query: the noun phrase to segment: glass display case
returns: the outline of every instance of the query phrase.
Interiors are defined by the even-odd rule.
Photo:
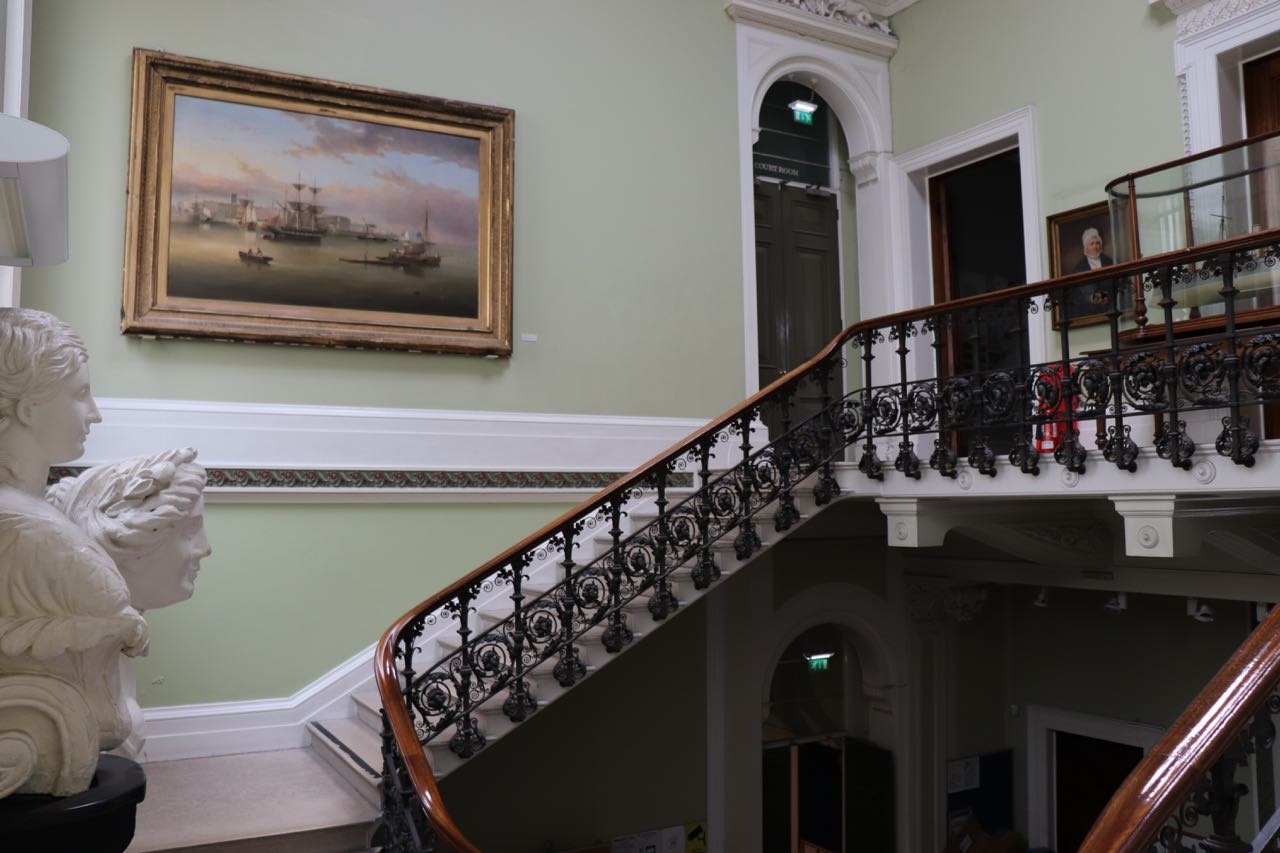
[[[1106,186],[1111,215],[1112,243],[1118,263],[1205,245],[1280,227],[1280,131],[1246,140],[1119,178]],[[1186,267],[1174,281],[1172,314],[1179,331],[1194,332],[1220,326],[1224,309],[1221,271],[1208,262]],[[1280,265],[1272,263],[1237,264],[1235,310],[1240,324],[1280,317]],[[1163,328],[1163,309],[1151,302],[1151,284],[1136,285],[1122,321],[1132,334],[1142,334],[1144,327]],[[1276,248],[1255,249],[1259,259]]]

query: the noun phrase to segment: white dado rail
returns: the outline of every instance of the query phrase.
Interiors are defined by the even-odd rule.
[[[704,419],[257,404],[112,398],[98,399],[103,421],[92,428],[80,466],[87,466],[165,446],[196,446],[210,474],[209,501],[360,502],[578,501],[704,424]]]

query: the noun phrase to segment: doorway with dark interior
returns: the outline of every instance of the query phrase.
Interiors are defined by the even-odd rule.
[[[842,327],[840,288],[840,232],[835,178],[832,167],[833,136],[839,125],[826,103],[807,86],[783,80],[769,88],[761,107],[759,139],[753,149],[757,322],[759,387],[765,387],[818,352]],[[821,410],[821,390],[806,384],[800,389],[789,417],[795,425]],[[765,413],[766,424],[775,438],[781,426],[775,413]],[[841,395],[838,384],[830,389],[833,399]]]
[[[980,295],[1023,284],[1027,281],[1019,151],[1016,147],[928,178],[935,304]],[[1026,376],[1029,360],[1025,314],[1011,305],[999,304],[964,312],[958,325],[946,331],[947,340],[939,351],[939,377],[967,377],[976,384],[1004,373],[1013,378],[1015,389]],[[1002,413],[980,405],[970,422],[960,425],[957,451],[962,452],[978,441],[998,452],[1008,452],[1016,430],[1005,423],[1021,419],[1017,410]]]

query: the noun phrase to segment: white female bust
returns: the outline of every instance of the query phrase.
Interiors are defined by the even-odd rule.
[[[96,541],[114,561],[127,584],[133,607],[140,612],[184,601],[192,596],[200,560],[212,553],[203,527],[203,491],[207,482],[206,470],[195,462],[196,450],[183,448],[97,466],[74,478],[65,478],[48,490],[47,499]],[[136,681],[131,660],[121,658],[121,691],[132,722],[132,734],[113,752],[134,759],[141,755],[145,737],[143,715],[136,699]]]
[[[128,589],[109,555],[43,497],[50,467],[77,459],[90,427],[101,420],[90,390],[86,348],[70,327],[43,311],[0,308],[0,797],[16,792],[64,795],[87,789],[96,765],[98,749],[112,749],[129,735],[131,723],[121,696],[118,676],[120,654],[143,654],[147,643],[146,623],[131,604]]]

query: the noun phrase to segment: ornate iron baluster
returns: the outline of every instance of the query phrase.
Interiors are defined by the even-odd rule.
[[[739,489],[738,524],[738,533],[733,543],[737,560],[747,560],[762,544],[751,515],[751,506],[755,491],[755,470],[751,457],[751,436],[754,411],[749,409],[736,423],[742,439],[741,449],[742,461],[737,468]]]
[[[898,342],[897,350],[900,376],[898,391],[900,400],[901,422],[901,438],[899,442],[899,452],[894,463],[894,469],[913,479],[921,479],[920,461],[914,451],[914,446],[911,440],[907,383],[907,356],[910,351],[907,342],[908,337],[917,335],[916,327],[911,323],[899,323],[890,331],[890,339]]]
[[[424,812],[418,807],[412,784],[394,738],[385,710],[379,710],[382,721],[381,743],[383,762],[380,791],[381,817],[374,832],[373,843],[387,853],[413,853],[433,849],[435,837],[426,821]]]
[[[679,603],[672,591],[668,577],[668,550],[670,542],[670,533],[666,491],[668,486],[669,467],[664,466],[655,473],[656,485],[656,497],[655,502],[658,512],[654,545],[655,590],[648,603],[648,609],[654,621],[661,621],[677,609]]]
[[[879,460],[874,440],[875,436],[875,411],[873,403],[873,374],[872,363],[874,359],[873,347],[875,343],[883,341],[883,335],[877,330],[870,329],[862,333],[861,347],[864,370],[864,379],[860,405],[865,433],[865,443],[858,467],[861,473],[874,480],[883,480],[883,463]]]
[[[997,474],[995,454],[988,444],[984,429],[986,422],[986,404],[985,395],[981,390],[973,408],[976,415],[976,423],[970,430],[969,464],[981,474],[993,477]],[[981,337],[983,310],[982,305],[974,308],[972,329],[967,339],[969,346],[975,386],[980,389],[985,387],[986,381],[983,376],[982,363],[983,350]]]
[[[602,636],[602,643],[607,653],[616,653],[632,641],[633,634],[626,624],[626,616],[622,609],[621,592],[625,555],[622,543],[622,531],[621,526],[622,504],[630,492],[624,492],[612,502],[610,509],[612,547],[609,560],[608,585],[609,598],[607,624]]]
[[[1018,413],[1013,444],[1009,457],[1010,463],[1017,466],[1022,473],[1037,476],[1039,472],[1039,450],[1034,439],[1032,419],[1037,414],[1034,410],[1035,395],[1029,391],[1030,376],[1029,353],[1024,345],[1027,337],[1027,313],[1039,311],[1033,300],[1028,297],[1011,302],[1013,314],[1017,319],[1012,329],[1006,333],[1006,338],[1014,336],[1018,355],[1018,381],[1013,383],[1012,411]]]
[[[832,404],[831,383],[835,368],[839,361],[838,354],[817,365],[812,373],[819,383],[821,394],[821,409],[817,418],[820,451],[823,459],[819,475],[813,489],[814,498],[817,505],[822,506],[828,503],[841,492],[832,473],[831,458],[835,450],[834,443],[837,432]],[[760,547],[758,535],[755,540],[756,547]],[[750,508],[744,504],[744,513]]]
[[[1180,419],[1180,397],[1178,379],[1178,362],[1174,331],[1173,310],[1178,303],[1173,297],[1173,269],[1168,265],[1150,275],[1158,277],[1161,299],[1159,305],[1165,314],[1163,323],[1166,357],[1160,368],[1167,398],[1166,412],[1167,418],[1156,438],[1156,450],[1159,457],[1168,460],[1176,467],[1186,470],[1190,469],[1195,448],[1194,443],[1187,433],[1185,421]]]
[[[710,485],[710,474],[709,463],[713,455],[712,448],[717,438],[713,435],[704,439],[697,447],[699,489],[696,503],[699,543],[699,555],[698,562],[691,574],[695,589],[704,590],[721,577],[721,572],[712,555],[711,519],[713,511],[713,497]]]
[[[791,471],[795,461],[795,451],[796,437],[792,433],[792,405],[798,386],[796,382],[782,389],[779,395],[780,421],[782,434],[774,443],[776,463],[779,471],[781,492],[778,497],[778,506],[775,516],[774,525],[776,532],[784,532],[790,529],[800,518],[792,492]]]
[[[1248,419],[1241,416],[1240,395],[1241,360],[1236,326],[1235,301],[1238,292],[1234,285],[1234,278],[1237,262],[1232,254],[1228,253],[1222,266],[1223,286],[1219,294],[1223,297],[1227,352],[1223,362],[1229,385],[1229,416],[1223,419],[1224,428],[1216,442],[1216,450],[1220,455],[1229,456],[1236,464],[1251,468],[1255,462],[1254,455],[1259,445],[1259,438],[1248,429]]]
[[[952,324],[952,317],[950,313],[936,315],[927,319],[924,325],[925,330],[932,333],[933,340],[930,346],[934,351],[935,372],[938,377],[938,405],[936,426],[937,436],[934,442],[934,450],[929,460],[930,467],[946,477],[954,479],[958,476],[958,459],[953,447],[957,440],[958,432],[946,428],[954,425],[954,414],[950,394],[943,391],[942,368],[943,363],[942,352],[949,339],[949,330]]]
[[[503,713],[514,722],[522,722],[536,710],[537,705],[526,676],[525,644],[527,635],[526,615],[523,605],[524,597],[522,584],[525,579],[524,570],[532,561],[530,555],[522,555],[513,559],[508,569],[504,570],[512,586],[511,600],[513,604],[513,613],[510,632],[511,657],[509,667],[509,694],[503,705]]]
[[[483,748],[486,741],[472,712],[473,708],[472,685],[475,672],[469,617],[473,609],[471,605],[479,590],[473,586],[463,590],[446,607],[458,620],[458,635],[460,642],[457,672],[459,688],[458,699],[460,715],[456,722],[456,732],[449,742],[450,749],[461,758],[469,758]]]
[[[1107,437],[1104,449],[1104,458],[1122,470],[1135,473],[1138,448],[1130,436],[1131,427],[1124,423],[1124,404],[1121,364],[1121,353],[1119,331],[1119,319],[1121,314],[1118,301],[1118,283],[1114,278],[1108,281],[1109,297],[1109,307],[1105,313],[1108,320],[1110,333],[1109,376],[1112,399],[1114,422],[1107,430]]]
[[[1057,302],[1060,318],[1060,360],[1058,370],[1058,395],[1066,418],[1062,440],[1054,450],[1054,460],[1069,471],[1084,474],[1087,451],[1080,443],[1078,430],[1074,415],[1076,403],[1076,383],[1071,361],[1069,335],[1070,320],[1069,297],[1064,289],[1055,290],[1050,298]]]
[[[576,543],[575,538],[583,529],[585,522],[580,519],[562,530],[564,560],[560,563],[564,570],[564,578],[556,602],[559,615],[559,659],[553,669],[553,676],[562,687],[570,687],[586,676],[586,669],[581,661],[579,649],[574,643],[574,623],[579,611],[579,606],[574,571],[576,565],[573,558]]]

